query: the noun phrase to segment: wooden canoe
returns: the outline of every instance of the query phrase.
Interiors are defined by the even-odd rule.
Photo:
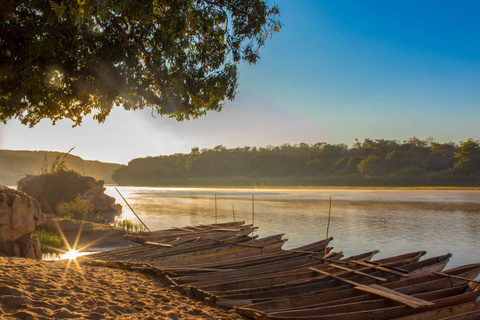
[[[140,236],[159,235],[159,236],[165,234],[167,235],[175,233],[184,233],[211,230],[226,228],[235,228],[245,226],[245,221],[234,221],[236,222],[231,222],[212,224],[203,224],[195,226],[176,227],[172,227],[168,229],[159,230],[151,231],[143,231],[134,233]],[[252,226],[251,224],[246,226]]]
[[[395,320],[437,320],[441,319],[448,320],[476,320],[480,319],[480,301],[475,301],[473,302],[468,302],[463,304],[455,305],[447,307],[415,314],[403,317],[398,318]]]
[[[392,290],[401,295],[411,295],[443,289],[455,286],[468,284],[472,278],[477,276],[480,271],[480,265],[476,264],[454,269],[448,272],[448,277],[444,275],[431,274],[431,275],[418,278],[414,278],[402,280],[383,285],[382,287],[388,290]],[[303,306],[299,306],[276,310],[269,310],[274,312],[289,311],[293,311],[301,309],[318,309],[331,306],[358,303],[365,301],[372,300],[372,295],[356,289],[345,290],[333,292],[328,295],[325,294],[303,299]],[[258,319],[263,318],[257,316]],[[287,306],[283,305],[281,308]]]
[[[330,237],[329,239],[325,240],[318,241],[298,248],[292,249],[284,250],[270,254],[271,255],[266,254],[259,257],[242,257],[234,259],[227,261],[223,261],[219,263],[215,262],[210,262],[206,264],[203,264],[203,266],[211,268],[221,268],[232,269],[258,265],[260,263],[265,263],[267,260],[271,262],[276,261],[281,261],[283,258],[283,256],[298,256],[299,252],[301,256],[301,254],[306,253],[308,254],[318,252],[323,252],[325,249],[326,241],[330,242],[334,238]]]
[[[254,289],[251,292],[256,288],[269,288],[285,284],[290,285],[296,285],[292,282],[299,283],[302,281],[311,281],[319,277],[324,278],[315,271],[311,270],[310,267],[306,267],[279,273],[273,273],[266,276],[255,277],[251,276],[239,279],[234,279],[227,282],[214,282],[216,283],[202,282],[194,285],[202,288],[202,290],[224,295],[222,292],[228,292],[225,294],[231,294],[234,289],[236,294],[243,289]],[[403,265],[422,256],[423,252],[416,252],[405,255],[404,254],[386,259],[382,259],[384,265],[395,263]],[[375,251],[347,258],[339,261],[351,267],[364,270],[357,264],[348,264],[352,261],[369,261]],[[334,268],[331,263],[318,264],[318,268],[332,272],[338,272],[338,269]],[[371,270],[377,270],[373,268]]]
[[[469,302],[476,300],[480,293],[480,289],[472,290],[469,285],[463,285],[413,295],[412,297],[425,301],[430,302],[430,305],[420,308],[414,308],[392,301],[384,299],[378,299],[361,302],[331,306],[322,308],[318,308],[298,310],[283,312],[274,312],[267,315],[266,319],[277,320],[306,319],[313,320],[362,320],[366,319],[371,320],[379,320],[392,319],[425,311],[429,311]]]
[[[259,228],[250,225],[233,228],[212,229],[200,230],[193,230],[189,232],[185,231],[163,232],[162,233],[155,231],[146,234],[144,233],[141,234],[137,233],[128,233],[124,235],[125,239],[142,244],[146,242],[168,242],[173,241],[179,238],[185,239],[195,237],[210,237],[214,234],[221,234],[225,233],[230,234],[241,234],[248,235],[253,231]]]
[[[198,283],[210,283],[232,281],[239,278],[251,277],[252,276],[268,275],[295,270],[302,268],[306,268],[310,266],[316,266],[324,263],[323,260],[315,259],[310,255],[304,254],[297,256],[290,257],[278,254],[282,260],[270,261],[271,260],[260,262],[254,266],[236,268],[230,271],[224,271],[198,274],[194,276],[187,276],[172,278],[176,284],[183,284],[194,285]],[[327,258],[333,261],[341,258],[341,256],[336,253],[328,253]],[[319,254],[323,259],[324,255],[323,252]]]
[[[213,300],[220,306],[225,307],[242,306],[282,298],[297,297],[300,295],[312,294],[311,295],[349,288],[350,287],[330,276],[322,275],[321,276],[310,279],[273,286],[257,287],[249,289],[226,291],[209,291],[204,288],[199,288],[193,287],[192,290],[201,297],[207,297]],[[350,280],[365,284],[377,283],[380,281],[370,276],[386,278],[387,282],[394,281],[405,277],[398,275],[396,270],[381,270],[373,269],[357,269],[360,271],[369,273],[369,276],[365,276],[345,271],[336,273],[333,275],[340,275]],[[390,267],[405,269],[409,272],[415,271],[414,267],[418,269],[425,269],[439,271],[444,268],[449,259],[450,254],[427,259],[419,263],[402,264],[402,261],[394,262],[390,262]]]
[[[146,243],[140,246],[119,249],[96,253],[88,256],[88,259],[117,260],[128,261],[147,262],[155,260],[155,256],[169,256],[194,252],[199,252],[207,250],[211,250],[214,251],[224,247],[232,246],[233,244],[238,245],[250,243],[252,242],[251,238],[245,235],[235,236],[231,235],[222,239],[208,239],[200,238],[192,239],[178,243],[171,244],[170,246],[151,243]]]
[[[323,261],[325,257],[325,252],[324,252],[326,241],[323,240],[320,247],[314,249],[321,249],[317,252],[298,250],[283,250],[269,254],[265,254],[258,257],[253,257],[234,259],[220,263],[211,263],[196,266],[196,271],[183,270],[180,268],[165,268],[164,270],[171,273],[170,274],[177,284],[193,283],[202,281],[223,280],[256,274],[257,275],[266,272],[271,273],[276,271],[299,266],[306,263]],[[327,258],[333,261],[339,260],[344,255],[341,253],[327,254]],[[202,268],[224,270],[217,272],[211,273],[202,272]],[[327,247],[327,252],[331,251],[331,247]],[[226,269],[233,270],[225,273]],[[311,250],[314,247],[308,246]],[[173,275],[177,275],[175,278]]]
[[[240,257],[260,255],[269,253],[281,250],[281,248],[286,240],[287,239],[281,239],[281,236],[277,235],[259,239],[255,241],[253,245],[232,245],[231,247],[227,247],[221,250],[216,249],[213,251],[194,251],[188,254],[177,255],[163,258],[161,257],[150,263],[154,266],[161,269],[162,267],[195,266],[212,261],[223,261]]]
[[[372,295],[363,292],[352,288],[343,289],[337,288],[337,290],[321,294],[309,295],[286,299],[279,299],[235,308],[238,314],[251,318],[256,317],[259,319],[265,317],[266,313],[299,309],[312,308],[317,308],[326,306],[372,299]],[[464,285],[478,276],[480,272],[480,263],[458,267],[445,271],[441,274],[431,274],[426,276],[413,278],[403,279],[382,285],[386,288],[394,290],[404,294],[412,294],[431,291],[452,286]]]

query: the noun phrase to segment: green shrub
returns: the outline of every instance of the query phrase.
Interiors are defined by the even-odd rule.
[[[146,229],[143,224],[138,224],[134,223],[129,220],[116,220],[113,225],[118,228],[124,229],[125,230],[129,232],[133,232],[146,231]]]
[[[101,220],[101,218],[94,210],[94,206],[87,200],[82,199],[81,195],[79,193],[75,199],[75,200],[65,203],[61,203],[57,208],[57,214],[65,220],[71,220],[71,219],[92,221],[97,222]]]
[[[413,166],[409,166],[402,169],[401,172],[403,175],[411,177],[423,176],[426,174],[426,170],[425,169]]]
[[[50,233],[42,229],[43,230],[38,230],[34,231],[34,234],[37,235],[42,246],[59,248],[62,244],[62,240],[56,235]]]

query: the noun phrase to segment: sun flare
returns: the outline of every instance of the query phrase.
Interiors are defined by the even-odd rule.
[[[71,249],[65,253],[61,256],[61,259],[65,259],[72,260],[76,259],[77,257],[83,255],[78,250],[74,249]]]

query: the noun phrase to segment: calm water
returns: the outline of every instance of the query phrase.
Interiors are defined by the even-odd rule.
[[[260,228],[256,234],[263,236],[284,233],[288,240],[283,248],[291,248],[325,238],[327,226],[330,196],[332,200],[331,217],[329,234],[335,238],[331,243],[335,251],[343,251],[346,256],[376,249],[381,251],[376,258],[385,257],[411,251],[426,250],[428,257],[451,252],[453,257],[448,267],[456,266],[480,261],[480,191],[439,190],[435,191],[417,190],[361,190],[341,189],[323,190],[296,189],[292,190],[172,188],[117,187],[135,211],[151,230],[164,229],[176,226],[215,223],[215,194],[217,198],[216,204],[217,222],[241,220],[251,223],[253,210],[255,223]],[[113,187],[107,187],[107,193],[116,198],[118,203],[122,204],[125,218],[135,221],[135,217]]]

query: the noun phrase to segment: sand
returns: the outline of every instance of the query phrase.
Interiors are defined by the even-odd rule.
[[[213,307],[203,302],[192,299],[171,288],[158,277],[138,272],[90,265],[78,265],[75,260],[44,261],[0,256],[0,319],[122,319],[245,319],[234,312]],[[125,231],[105,225],[82,221],[61,221],[50,215],[45,224],[39,227],[66,239],[69,245],[62,248],[66,250],[77,242],[77,249],[85,248],[86,251],[139,245],[123,239]]]
[[[203,302],[194,300],[170,288],[157,277],[139,272],[84,265],[78,266],[74,260],[43,261],[19,258],[0,257],[0,319],[162,319],[244,319],[232,311],[219,309],[208,305]]]

